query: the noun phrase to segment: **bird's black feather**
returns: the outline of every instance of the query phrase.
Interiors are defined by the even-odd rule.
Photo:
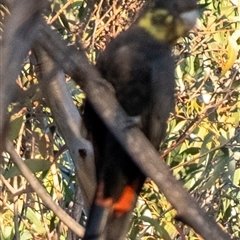
[[[112,84],[115,90],[117,99],[122,107],[130,117],[134,117],[139,116],[141,121],[140,127],[143,132],[157,150],[164,137],[166,130],[166,123],[170,112],[174,110],[174,90],[175,86],[174,73],[174,60],[171,53],[172,41],[177,39],[180,35],[184,34],[189,27],[177,29],[180,19],[179,14],[186,10],[185,5],[179,0],[172,0],[164,1],[158,0],[152,5],[149,11],[143,12],[143,16],[127,31],[122,33],[109,43],[106,49],[100,56],[97,62],[97,67],[103,77]],[[144,182],[145,177],[141,171],[131,160],[127,153],[123,150],[118,142],[109,130],[105,126],[91,107],[89,103],[86,103],[85,114],[85,121],[88,129],[91,133],[95,152],[98,186],[93,204],[91,209],[84,239],[87,240],[91,239],[112,240],[124,239],[128,230],[130,216],[138,195]],[[173,30],[176,32],[163,33],[159,39],[156,30],[164,31]],[[148,24],[159,24],[154,31],[147,28]],[[158,23],[159,16],[164,19],[164,23]],[[166,26],[166,22],[170,24],[170,29]],[[189,0],[189,4],[196,1]],[[156,15],[157,19],[153,20]]]

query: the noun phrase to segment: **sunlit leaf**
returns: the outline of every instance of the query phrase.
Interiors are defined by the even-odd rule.
[[[10,130],[9,128],[8,136],[9,140],[13,140],[17,138],[19,134],[21,128],[24,120],[24,118],[25,117],[21,116],[19,117],[18,117],[14,119],[10,122]]]
[[[240,168],[239,168],[235,170],[233,178],[233,184],[234,184],[239,187],[240,187]]]
[[[36,212],[35,212],[30,208],[28,206],[26,213],[27,218],[33,223],[34,230],[39,234],[45,233],[46,231],[41,220],[40,221],[41,217],[40,214]]]
[[[224,76],[228,70],[232,67],[236,60],[237,59],[239,47],[235,39],[231,36],[229,37],[228,38],[228,43],[227,52],[228,58],[222,69],[221,76]]]
[[[168,233],[164,228],[163,225],[162,227],[158,221],[151,218],[147,216],[141,216],[140,219],[141,220],[144,222],[147,222],[151,224],[151,226],[153,226],[155,230],[159,232],[159,233],[162,238],[163,239],[167,240],[171,240],[171,238]]]
[[[32,159],[28,159],[23,162],[26,164],[26,165],[32,172],[33,173],[44,171],[48,170],[50,167],[52,163],[51,162],[46,160]],[[10,178],[21,175],[21,173],[17,166],[12,166],[14,167],[9,168],[9,170],[4,174],[5,178]]]

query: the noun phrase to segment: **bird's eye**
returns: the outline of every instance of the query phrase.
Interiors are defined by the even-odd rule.
[[[165,22],[166,15],[164,11],[163,13],[162,11],[160,12],[156,12],[152,14],[152,16],[151,21],[152,25],[159,25]]]

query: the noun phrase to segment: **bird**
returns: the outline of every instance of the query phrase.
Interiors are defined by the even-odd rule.
[[[157,151],[166,133],[167,122],[170,112],[174,111],[174,103],[175,81],[174,72],[175,68],[172,53],[172,47],[178,38],[186,35],[194,25],[197,17],[197,4],[195,0],[150,0],[137,19],[130,28],[120,34],[109,43],[99,57],[96,64],[101,76],[113,86],[117,100],[129,117],[130,123],[134,124],[134,119],[139,119],[136,123]],[[85,105],[83,119],[92,139],[95,155],[97,182],[97,187],[95,195],[87,222],[84,240],[124,240],[129,229],[130,219],[139,194],[146,178],[142,171],[131,159],[114,136],[107,128],[94,110],[88,100]]]

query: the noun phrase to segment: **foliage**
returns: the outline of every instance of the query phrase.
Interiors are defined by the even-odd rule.
[[[179,40],[174,49],[174,54],[176,58],[176,108],[169,120],[168,132],[165,140],[161,147],[161,153],[174,174],[188,188],[192,195],[218,222],[223,228],[236,237],[240,238],[239,200],[240,175],[239,162],[239,111],[240,105],[239,94],[240,76],[239,63],[240,25],[239,20],[240,6],[234,5],[234,1],[220,0],[207,1],[200,0],[200,15],[196,26],[186,38]],[[39,87],[29,53],[18,80],[19,92],[17,100],[8,107],[11,117],[9,137],[14,143],[19,154],[23,158],[57,203],[68,210],[74,191],[74,168],[63,139],[56,126],[50,110],[45,102]],[[122,0],[112,1],[102,0],[96,1],[52,0],[45,14],[46,21],[61,34],[62,38],[77,45],[81,40],[89,58],[94,63],[98,54],[112,38],[128,27],[135,18],[144,1]],[[1,196],[1,204],[4,211],[1,217],[0,232],[0,239],[12,239],[15,231],[12,219],[17,213],[19,220],[14,222],[18,229],[21,239],[50,239],[56,234],[61,235],[61,239],[65,239],[67,229],[42,202],[31,189],[26,181],[21,177],[6,153],[4,165],[4,177],[9,179],[4,181]],[[135,210],[128,239],[200,239],[200,237],[186,226],[175,220],[176,212],[157,188],[154,183],[149,180],[144,187]],[[80,111],[84,96],[80,88],[75,85],[72,80],[67,77],[67,83],[74,102]],[[7,14],[7,9],[0,7],[1,19]]]
[[[174,51],[177,60],[176,77],[177,84],[176,105],[175,113],[169,121],[168,135],[162,147],[163,151],[162,155],[171,168],[174,174],[191,192],[193,197],[230,233],[239,238],[239,189],[240,177],[238,152],[239,148],[239,79],[239,45],[240,41],[239,22],[239,8],[228,1],[212,1],[206,2],[202,1],[200,12],[201,14],[196,26],[186,39],[179,39]],[[171,213],[171,206],[165,207],[167,203],[158,192],[148,194],[149,188],[142,197],[146,203],[147,208],[151,213],[151,220],[155,219],[165,230],[161,232],[156,228],[152,228],[151,236],[155,239],[176,239],[185,235],[190,239],[199,238],[196,234],[191,232],[172,218],[168,218],[169,210]],[[159,214],[154,217],[151,198],[157,202],[161,199],[160,205],[165,205],[158,209]],[[149,235],[149,227],[144,227],[144,224],[137,219],[136,224],[140,225],[145,236]],[[161,224],[164,220],[168,224]],[[136,215],[141,215],[136,210]],[[142,235],[139,239],[143,239]]]

